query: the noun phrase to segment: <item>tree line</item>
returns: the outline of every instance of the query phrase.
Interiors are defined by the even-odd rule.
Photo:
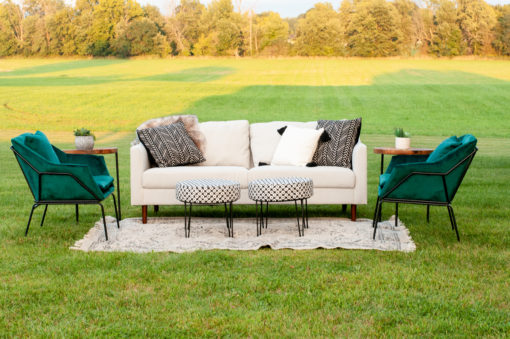
[[[214,0],[207,6],[196,0],[182,0],[173,7],[169,16],[164,16],[156,6],[147,5],[142,7],[136,0],[77,0],[75,6],[70,6],[63,0],[23,0],[20,5],[12,0],[1,0],[0,5],[0,56],[22,55],[27,56],[77,55],[84,56],[112,56],[125,57],[141,55],[223,56],[290,55],[313,56],[355,56],[370,57],[425,54],[441,56],[474,55],[510,55],[510,5],[492,6],[481,0],[427,0],[425,5],[419,6],[411,0],[344,0],[336,10],[330,3],[319,3],[298,18],[283,18],[275,11],[256,14],[251,10],[241,10],[241,0],[237,0],[235,7],[231,0]]]

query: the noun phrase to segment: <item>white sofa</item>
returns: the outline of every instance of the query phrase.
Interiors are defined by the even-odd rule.
[[[163,168],[151,167],[146,149],[142,144],[132,146],[130,151],[131,183],[131,205],[142,206],[142,222],[147,223],[147,205],[180,205],[175,193],[176,183],[183,180],[205,178],[229,179],[239,181],[241,185],[241,197],[236,204],[250,204],[255,203],[248,198],[248,183],[255,179],[275,177],[297,176],[312,178],[314,185],[314,196],[308,200],[308,204],[334,204],[351,205],[351,219],[356,221],[356,205],[367,203],[367,147],[360,141],[355,145],[352,156],[352,169],[337,167],[258,166],[259,162],[270,163],[275,150],[281,137],[277,131],[281,127],[291,125],[316,129],[316,122],[288,122],[282,121],[250,124],[245,120],[219,122],[215,121],[200,123],[200,129],[206,140],[204,151],[205,162],[199,165]]]

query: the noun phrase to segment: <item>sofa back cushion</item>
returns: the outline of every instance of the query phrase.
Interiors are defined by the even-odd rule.
[[[200,123],[200,131],[204,134],[205,138],[204,156],[206,161],[200,164],[204,166],[240,166],[246,168],[250,168],[250,135],[249,122],[246,120],[239,120],[235,121],[212,121]]]
[[[254,166],[258,166],[261,163],[270,164],[272,160],[277,147],[282,136],[278,133],[278,129],[279,129],[285,126],[294,126],[304,128],[316,129],[317,121],[307,122],[273,121],[275,122],[255,123],[250,125],[250,145]]]

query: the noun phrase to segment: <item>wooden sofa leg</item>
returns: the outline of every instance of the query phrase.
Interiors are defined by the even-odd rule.
[[[147,205],[143,205],[142,208],[142,223],[145,224],[147,223],[147,211],[148,207]]]
[[[351,221],[356,221],[357,216],[356,207],[358,205],[351,205]]]

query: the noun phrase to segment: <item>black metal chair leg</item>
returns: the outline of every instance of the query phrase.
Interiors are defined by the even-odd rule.
[[[449,205],[448,208],[450,212],[451,210],[451,216],[452,224],[456,233],[457,239],[460,243],[460,238],[456,221],[453,209],[453,207]]]
[[[232,205],[233,204],[229,203],[230,204],[224,203],[224,209],[225,213],[224,214],[225,216],[227,229],[228,233],[228,237],[233,237],[232,224],[232,219],[231,221],[232,215],[231,211],[232,207]],[[229,208],[230,206],[230,210],[229,212]]]
[[[75,206],[76,224],[77,223],[79,222],[79,205],[77,204]]]
[[[427,223],[431,222],[430,221],[430,205],[427,205]]]
[[[454,226],[452,217],[450,209],[448,205],[447,204],[447,208],[449,216],[451,227],[452,230],[454,230]]]
[[[373,223],[372,227],[374,228],[375,227],[375,223],[377,215],[377,212],[379,204],[380,199],[381,198],[377,197],[376,206],[374,212]]]
[[[97,203],[100,205],[101,209],[103,222],[104,226],[105,236],[106,241],[108,241],[107,226],[105,218],[104,208],[102,204],[101,203]]]
[[[395,227],[398,227],[398,206],[399,206],[397,202],[395,208],[396,208],[395,213]]]
[[[48,207],[48,206],[46,203],[42,218],[40,225],[40,227],[42,227],[44,223],[46,214]]]
[[[117,226],[120,230],[119,220],[119,217],[117,205],[116,198],[114,194],[112,192],[113,201],[114,205],[115,214]]]
[[[377,205],[376,210],[377,211],[376,216],[374,219],[374,228],[373,239],[375,240],[376,233],[379,220],[381,216],[382,205],[382,201],[379,201]]]
[[[38,204],[34,204],[31,209],[30,216],[29,214],[29,219],[27,225],[25,233],[25,236],[27,236],[29,229],[30,225],[34,210],[38,207]]]

